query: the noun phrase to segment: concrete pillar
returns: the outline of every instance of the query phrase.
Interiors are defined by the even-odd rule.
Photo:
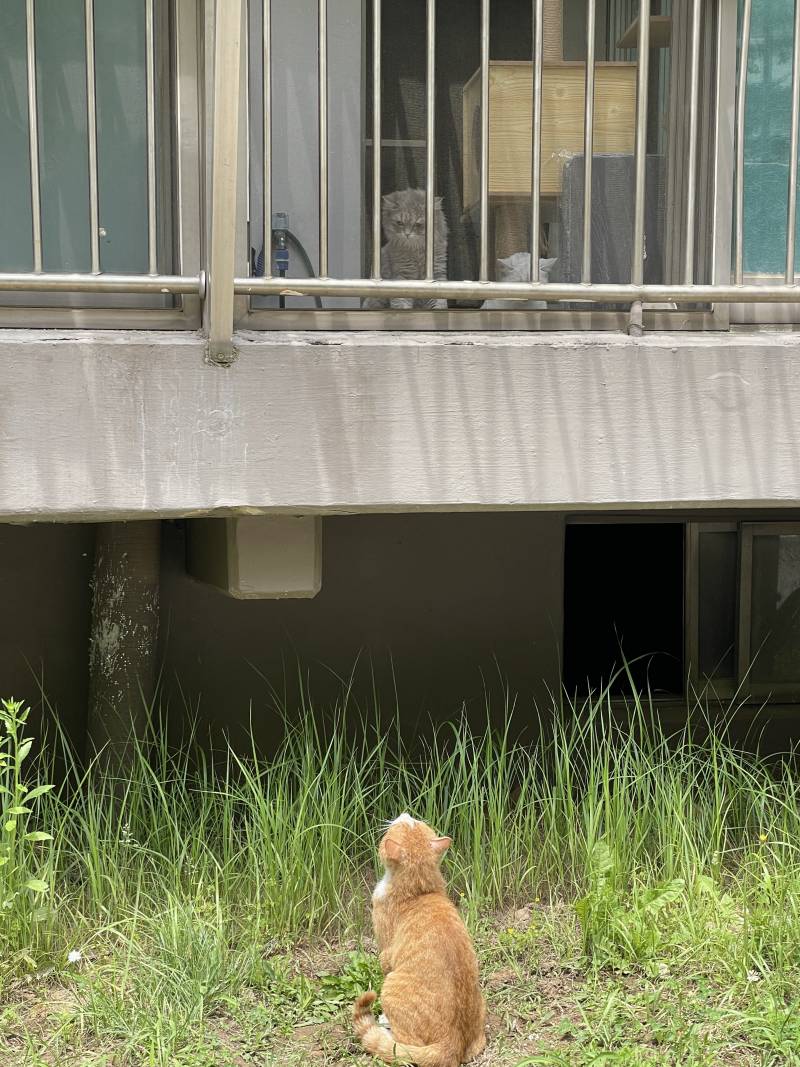
[[[123,775],[132,755],[132,738],[143,734],[146,721],[146,708],[154,696],[156,677],[156,654],[158,630],[161,523],[157,520],[101,523],[96,534],[90,643],[90,680],[87,737],[89,758],[102,749],[104,764],[116,773]]]

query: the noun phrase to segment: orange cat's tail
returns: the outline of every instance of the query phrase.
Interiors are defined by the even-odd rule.
[[[353,1008],[353,1021],[355,1030],[365,1050],[389,1064],[414,1064],[418,1067],[447,1067],[458,1064],[459,1059],[451,1050],[438,1044],[419,1046],[407,1045],[397,1042],[387,1030],[377,1024],[371,1007],[377,998],[376,992],[370,991],[361,995],[356,1001]]]

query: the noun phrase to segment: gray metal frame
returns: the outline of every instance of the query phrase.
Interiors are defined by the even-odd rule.
[[[541,284],[538,279],[538,255],[532,254],[532,282],[504,287],[487,281],[487,234],[485,205],[488,175],[487,129],[489,0],[481,0],[481,84],[483,104],[481,158],[480,269],[478,282],[435,282],[431,277],[404,283],[378,277],[376,259],[381,237],[373,203],[372,270],[371,278],[335,279],[328,278],[292,279],[237,277],[234,282],[237,299],[236,327],[261,330],[536,330],[623,330],[636,323],[649,330],[679,331],[729,328],[729,305],[741,303],[743,297],[754,302],[800,299],[800,293],[788,292],[784,285],[737,287],[730,283],[731,224],[734,208],[734,104],[737,80],[735,67],[728,60],[736,41],[736,5],[730,0],[692,0],[690,35],[690,88],[694,105],[687,111],[692,146],[687,163],[703,195],[686,196],[680,226],[682,233],[681,283],[667,286],[642,285],[644,127],[647,111],[648,20],[640,20],[640,47],[644,56],[637,85],[637,127],[635,229],[632,284],[616,286],[591,283],[588,273],[590,230],[584,226],[583,282],[579,285]],[[545,310],[427,310],[379,311],[292,308],[292,295],[358,298],[368,296],[481,300],[491,297],[547,300],[551,305]],[[698,114],[700,31],[712,35],[715,70],[704,106]],[[542,0],[533,0],[534,123],[540,107],[541,32]],[[709,251],[711,284],[699,286],[693,283],[697,227],[708,236],[702,239]],[[541,166],[539,137],[534,135],[532,161],[532,217],[535,222],[541,216],[537,176]],[[586,144],[592,144],[594,78],[587,70],[585,92]],[[432,96],[431,55],[434,2],[427,3],[428,46],[426,99]],[[290,304],[284,309],[254,307],[252,297],[286,295]],[[380,70],[377,66],[372,86],[373,104],[379,116]],[[552,303],[557,300],[586,302],[586,310],[562,309]],[[433,158],[433,120],[428,116],[427,160]],[[593,302],[619,303],[618,311],[595,310]],[[379,166],[380,148],[372,131],[373,166]],[[429,167],[426,188],[430,216],[433,176]],[[587,8],[587,30],[595,21],[594,3]],[[678,303],[677,309],[648,308],[648,304]],[[532,226],[531,249],[538,249],[538,227]],[[430,267],[432,243],[426,247],[426,267]],[[375,52],[380,25],[373,32],[372,48]],[[373,189],[375,203],[381,189]]]
[[[737,662],[740,685],[747,678],[748,692],[755,700],[773,697],[797,700],[800,696],[800,677],[796,682],[782,683],[754,683],[748,676],[751,666],[752,649],[751,644],[752,600],[752,559],[754,538],[760,535],[773,536],[787,535],[800,536],[800,522],[742,522],[740,528],[739,616]]]
[[[96,139],[93,60],[90,51],[93,40],[93,0],[85,0],[89,144],[90,221],[95,230],[90,241],[93,273],[80,275],[48,274],[41,271],[41,227],[39,207],[37,114],[34,70],[33,0],[28,0],[29,66],[29,107],[33,216],[34,272],[27,274],[0,274],[0,326],[159,329],[199,329],[206,282],[201,267],[200,219],[201,161],[199,90],[202,74],[202,35],[198,0],[172,0],[168,6],[146,1],[147,42],[148,202],[148,239],[150,275],[113,275],[98,273]],[[177,272],[173,274],[157,274],[158,262],[163,250],[169,248]],[[142,296],[171,297],[175,306],[143,306]],[[158,40],[169,41],[169,48],[155,48]],[[168,131],[168,141],[153,134]],[[168,81],[170,93],[158,94]]]
[[[699,669],[699,539],[702,534],[712,532],[739,533],[739,524],[734,521],[725,522],[713,521],[688,521],[686,525],[684,596],[685,644],[685,662],[689,686],[699,692],[709,689],[719,698],[729,699],[735,696],[739,678],[711,679],[701,676]],[[734,659],[738,666],[738,617],[737,613],[737,631],[735,636]]]

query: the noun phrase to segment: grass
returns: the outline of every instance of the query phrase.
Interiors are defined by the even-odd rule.
[[[13,906],[0,908],[0,1064],[237,1067],[247,1064],[367,1064],[350,1036],[346,1013],[357,992],[381,983],[367,914],[379,825],[405,809],[454,837],[446,875],[476,940],[490,1012],[490,1041],[484,1064],[561,1064],[800,1065],[800,775],[790,759],[768,761],[739,751],[713,723],[666,738],[648,701],[633,697],[624,725],[612,715],[606,693],[576,705],[567,703],[543,716],[539,740],[522,747],[506,732],[450,724],[412,753],[371,723],[359,724],[347,701],[326,721],[306,707],[286,719],[285,739],[272,760],[219,752],[213,765],[192,745],[172,754],[156,724],[136,752],[130,775],[121,785],[47,744],[27,788],[50,783],[49,759],[66,759],[69,774],[60,788],[33,794],[12,833],[36,835],[16,851],[14,878],[0,865],[0,897],[15,892]],[[11,782],[12,756],[24,743],[24,723],[6,744],[5,782]],[[0,809],[13,806],[0,787]]]

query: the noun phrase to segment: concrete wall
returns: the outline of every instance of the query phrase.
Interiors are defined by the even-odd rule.
[[[306,673],[314,699],[322,706],[333,703],[360,656],[353,699],[371,706],[372,672],[385,711],[393,713],[395,684],[406,731],[413,732],[418,721],[455,715],[463,701],[478,720],[484,713],[484,676],[499,716],[502,675],[526,700],[543,694],[543,682],[558,685],[558,646],[561,630],[563,517],[557,514],[509,514],[334,517],[323,521],[323,589],[315,599],[303,601],[239,601],[187,577],[184,565],[184,530],[180,524],[164,524],[161,638],[164,694],[177,735],[186,707],[199,708],[202,728],[217,736],[227,730],[240,739],[252,713],[256,736],[268,749],[281,730],[269,687],[283,690],[285,669],[291,710],[297,714],[297,664]],[[22,527],[0,525],[0,695],[27,699],[37,709],[33,730],[39,732],[39,694],[35,674],[43,670],[45,690],[67,732],[81,744],[85,724],[93,525],[41,525]]]
[[[34,733],[40,731],[41,715],[40,681],[66,733],[79,740],[84,735],[87,705],[90,594],[89,585],[93,556],[94,528],[87,525],[42,525],[28,527],[0,526],[0,697],[23,699],[35,709],[31,721]]]
[[[524,508],[602,510],[627,507],[795,505],[800,495],[800,355],[794,335],[663,335],[634,339],[618,335],[278,334],[239,337],[240,357],[230,369],[205,365],[203,341],[196,335],[0,330],[0,520],[80,519],[272,511],[296,513]]]
[[[496,714],[501,712],[501,678],[521,694],[529,715],[531,698],[545,699],[545,685],[559,686],[558,648],[561,640],[563,515],[518,513],[508,514],[359,516],[326,518],[323,523],[323,578],[321,591],[313,600],[238,601],[185,576],[183,532],[172,523],[165,526],[162,598],[162,630],[165,692],[172,708],[199,704],[203,729],[238,731],[247,725],[251,700],[255,734],[266,746],[281,730],[269,687],[287,685],[290,702],[296,707],[298,663],[307,676],[313,699],[321,706],[332,704],[356,665],[354,701],[372,707],[372,671],[384,711],[393,714],[395,686],[405,728],[412,733],[416,722],[451,717],[466,701],[470,714],[480,719],[485,710],[484,685],[491,692]]]

